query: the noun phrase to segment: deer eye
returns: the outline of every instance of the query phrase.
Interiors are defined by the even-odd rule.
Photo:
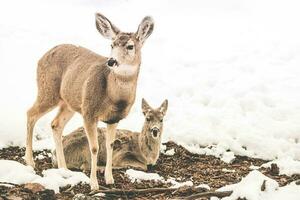
[[[163,122],[163,119],[161,119],[160,122]]]
[[[134,46],[133,45],[129,45],[125,48],[128,50],[133,50]]]

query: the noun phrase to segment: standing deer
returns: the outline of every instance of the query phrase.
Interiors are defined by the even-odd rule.
[[[116,131],[116,139],[113,144],[113,168],[119,168],[132,167],[147,170],[147,165],[155,165],[159,157],[163,127],[163,119],[166,113],[168,105],[168,101],[166,99],[159,108],[153,109],[143,98],[142,103],[142,109],[145,119],[141,133],[118,129]],[[87,138],[85,136],[84,128],[79,128],[63,138],[63,144],[67,167],[71,169],[80,169],[84,171],[88,171],[91,165],[90,152]],[[105,138],[106,128],[98,128],[98,140],[99,146],[98,165],[102,165],[106,163],[106,151]],[[56,151],[53,152],[52,161],[53,165],[57,167]],[[102,170],[102,166],[98,168]]]
[[[32,150],[32,138],[34,126],[38,119],[48,112],[58,106],[59,110],[51,125],[53,133],[57,156],[58,168],[67,168],[64,155],[62,143],[62,133],[66,124],[76,112],[80,113],[83,117],[84,127],[88,139],[89,147],[91,154],[91,170],[90,181],[91,189],[95,190],[99,188],[96,174],[97,166],[97,156],[99,148],[97,136],[97,123],[99,120],[107,123],[106,144],[107,160],[104,174],[105,178],[106,184],[114,184],[114,180],[112,174],[112,144],[115,138],[116,130],[119,121],[125,118],[128,114],[135,100],[138,75],[139,73],[141,61],[141,49],[145,41],[151,34],[154,27],[154,23],[151,17],[145,17],[139,25],[137,32],[133,33],[128,33],[122,32],[115,26],[102,14],[96,13],[96,26],[99,32],[106,38],[112,40],[111,58],[104,57],[82,47],[68,44],[59,45],[48,51],[38,62],[37,75],[38,94],[35,102],[31,108],[27,111],[27,134],[25,160],[28,165],[34,166]]]

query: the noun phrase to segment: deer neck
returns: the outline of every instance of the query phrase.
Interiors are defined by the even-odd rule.
[[[116,70],[114,69],[111,70],[108,76],[107,86],[108,94],[111,100],[115,101],[122,100],[131,100],[135,98],[136,88],[137,84],[137,80],[139,72],[139,66],[136,66],[136,70],[127,74]]]
[[[158,158],[160,151],[160,146],[161,138],[155,139],[154,139],[148,134],[149,130],[149,127],[144,125],[144,126],[141,133],[139,135],[139,148],[140,148],[143,155],[146,158],[148,162],[147,164],[155,164],[155,163]]]

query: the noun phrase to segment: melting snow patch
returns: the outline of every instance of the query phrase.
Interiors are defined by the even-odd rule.
[[[0,182],[7,182],[17,184],[23,184],[31,182],[34,183],[39,183],[48,189],[53,189],[57,194],[59,191],[59,187],[65,186],[69,184],[74,185],[81,182],[89,183],[89,179],[84,173],[78,172],[74,172],[69,170],[63,169],[50,169],[43,171],[43,177],[36,174],[32,167],[24,165],[18,162],[9,160],[0,160]]]
[[[234,170],[232,170],[224,168],[223,167],[222,172],[228,172],[232,173],[236,171]]]
[[[166,151],[164,154],[168,156],[173,156],[175,154],[175,150],[173,149],[169,149],[171,150]]]
[[[227,163],[231,163],[235,158],[235,156],[233,152],[226,152],[222,154],[221,159],[223,161]]]
[[[228,191],[232,190],[233,192],[231,196],[223,198],[222,200],[235,200],[240,198],[244,198],[248,200],[281,200],[285,199],[294,200],[299,200],[300,192],[300,187],[294,183],[288,185],[283,187],[279,187],[279,185],[276,181],[269,178],[264,175],[257,170],[251,172],[237,184],[229,185],[221,188],[217,191]],[[215,197],[211,199],[213,200],[219,199]],[[265,181],[264,187],[262,186],[264,182]]]
[[[164,178],[159,175],[156,173],[148,173],[141,171],[131,169],[127,169],[129,170],[126,170],[126,173],[131,181],[131,182],[135,182],[135,181],[139,182],[143,180],[149,180],[160,181],[164,181]]]
[[[207,190],[210,190],[210,186],[206,184],[201,184],[195,187],[198,188],[203,188]]]
[[[193,186],[193,182],[192,181],[178,182],[174,179],[176,178],[170,178],[166,181],[164,182],[169,183],[173,184],[172,185],[171,188],[177,188],[185,186],[189,186],[189,187]]]
[[[163,153],[166,151],[167,146],[163,144],[161,144],[160,148],[160,152]]]
[[[41,160],[45,158],[45,156],[41,154],[38,155],[38,157],[37,155],[35,159],[37,160]]]
[[[135,182],[135,181],[139,182],[143,180],[148,180],[160,181],[164,183],[170,183],[172,184],[171,188],[178,188],[184,186],[193,186],[193,182],[192,181],[178,182],[174,179],[176,178],[170,178],[166,180],[158,174],[156,173],[148,173],[141,171],[131,169],[127,169],[125,174],[127,174],[127,175],[131,181],[131,182]]]
[[[291,158],[291,157],[288,157],[279,159],[263,164],[262,167],[270,167],[274,162],[279,167],[280,173],[281,174],[285,174],[290,176],[294,174],[300,174],[300,161],[297,161]]]
[[[3,182],[7,182],[17,184],[22,184],[30,182],[40,177],[41,176],[36,175],[36,174],[33,168],[29,166],[26,166],[18,162],[10,160],[0,160],[0,181]]]
[[[68,185],[75,185],[80,182],[82,182],[89,183],[89,179],[84,173],[80,172],[76,172],[64,169],[50,169],[43,171],[43,173],[44,177],[40,177],[32,182],[39,183],[49,189],[53,189],[56,193],[59,192],[59,187],[62,187]]]
[[[261,166],[257,166],[251,165],[249,168],[249,169],[254,170],[258,170],[260,167]]]

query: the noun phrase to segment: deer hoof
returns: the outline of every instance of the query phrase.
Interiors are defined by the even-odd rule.
[[[98,181],[96,180],[92,181],[94,180],[91,180],[91,185],[90,183],[91,189],[92,191],[100,189],[99,188]]]
[[[26,155],[25,158],[26,165],[31,166],[32,166],[34,169],[35,165],[33,158],[28,158]]]
[[[107,185],[109,185],[114,184],[114,180],[111,174],[110,176],[105,175],[105,181]]]

